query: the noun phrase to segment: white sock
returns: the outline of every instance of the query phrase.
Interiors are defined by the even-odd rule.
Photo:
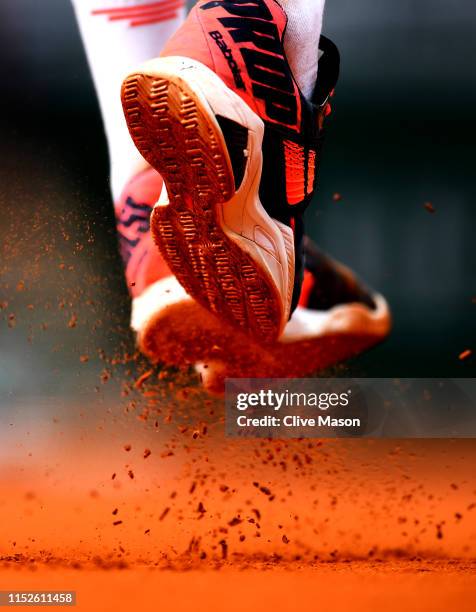
[[[137,65],[158,55],[169,38],[185,19],[185,0],[72,0],[82,36],[100,105],[108,143],[111,169],[111,190],[116,202],[125,184],[143,161],[132,142],[124,118],[120,100],[120,88],[124,76]]]
[[[284,42],[287,56],[295,78],[304,96],[311,98],[317,80],[319,40],[321,33],[325,0],[277,0],[288,16],[288,23]]]

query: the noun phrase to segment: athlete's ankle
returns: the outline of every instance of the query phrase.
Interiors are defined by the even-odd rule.
[[[325,0],[277,0],[286,13],[288,20],[284,43],[288,59],[295,78],[302,92],[309,100],[312,96],[316,83],[318,68],[319,39],[321,33]]]

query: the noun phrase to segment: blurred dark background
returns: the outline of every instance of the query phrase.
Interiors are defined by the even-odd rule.
[[[476,314],[475,200],[476,82],[476,4],[452,0],[327,0],[324,33],[337,43],[342,53],[342,72],[320,172],[321,186],[315,206],[308,213],[309,232],[321,246],[352,267],[390,300],[395,320],[393,335],[383,346],[353,361],[347,372],[354,376],[474,376],[475,357],[462,361],[458,357],[463,350],[475,348]],[[34,371],[38,386],[47,390],[66,384],[64,372],[78,370],[78,357],[95,353],[99,347],[114,351],[120,342],[130,348],[134,343],[127,328],[129,303],[116,246],[109,190],[106,146],[94,90],[71,6],[67,0],[2,0],[0,11],[0,38],[2,46],[0,116],[1,196],[0,329],[0,384],[12,395]],[[436,212],[430,213],[424,205],[430,201]]]

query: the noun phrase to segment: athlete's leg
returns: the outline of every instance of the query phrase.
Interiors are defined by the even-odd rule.
[[[185,18],[185,0],[72,0],[78,21],[99,101],[108,143],[111,169],[111,185],[114,201],[117,202],[127,181],[131,178],[143,161],[132,142],[125,123],[120,101],[120,89],[123,78],[132,67],[160,54],[165,43]]]
[[[185,18],[185,0],[72,0],[78,21],[100,105],[110,156],[111,187],[116,214],[121,254],[123,258],[128,288],[133,297],[140,295],[146,287],[170,273],[153,243],[150,231],[150,213],[160,194],[163,182],[157,172],[148,166],[133,144],[126,125],[120,101],[120,90],[123,77],[133,66],[159,54],[170,36],[178,28]]]

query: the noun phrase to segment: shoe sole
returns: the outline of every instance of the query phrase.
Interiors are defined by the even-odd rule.
[[[136,330],[139,348],[152,362],[160,362],[175,366],[193,365],[199,363],[207,365],[217,362],[224,364],[224,370],[230,378],[274,378],[303,377],[333,366],[359,354],[384,340],[390,331],[391,319],[388,305],[381,295],[373,295],[377,307],[373,310],[360,303],[339,305],[326,312],[297,308],[280,341],[263,346],[262,342],[256,342],[230,327],[221,323],[187,294],[174,277],[168,277],[149,287],[141,296],[134,299],[132,309],[132,326]]]
[[[239,329],[268,342],[277,340],[288,320],[293,281],[294,251],[289,234],[269,217],[264,221],[263,211],[256,193],[251,193],[249,185],[257,178],[246,172],[241,185],[235,185],[236,171],[230,160],[231,155],[215,113],[197,87],[196,81],[190,82],[187,72],[174,67],[172,57],[157,60],[126,78],[122,90],[122,101],[129,129],[136,146],[143,156],[162,176],[165,182],[168,200],[161,200],[152,213],[151,226],[154,239],[173,273],[189,294],[208,310]],[[266,238],[264,248],[252,237],[243,236],[243,231],[232,232],[226,224],[226,216],[239,220],[254,198],[261,208],[257,225]],[[220,93],[215,82],[209,88],[216,100]],[[246,104],[233,94],[233,103]],[[231,92],[220,82],[229,97]]]

